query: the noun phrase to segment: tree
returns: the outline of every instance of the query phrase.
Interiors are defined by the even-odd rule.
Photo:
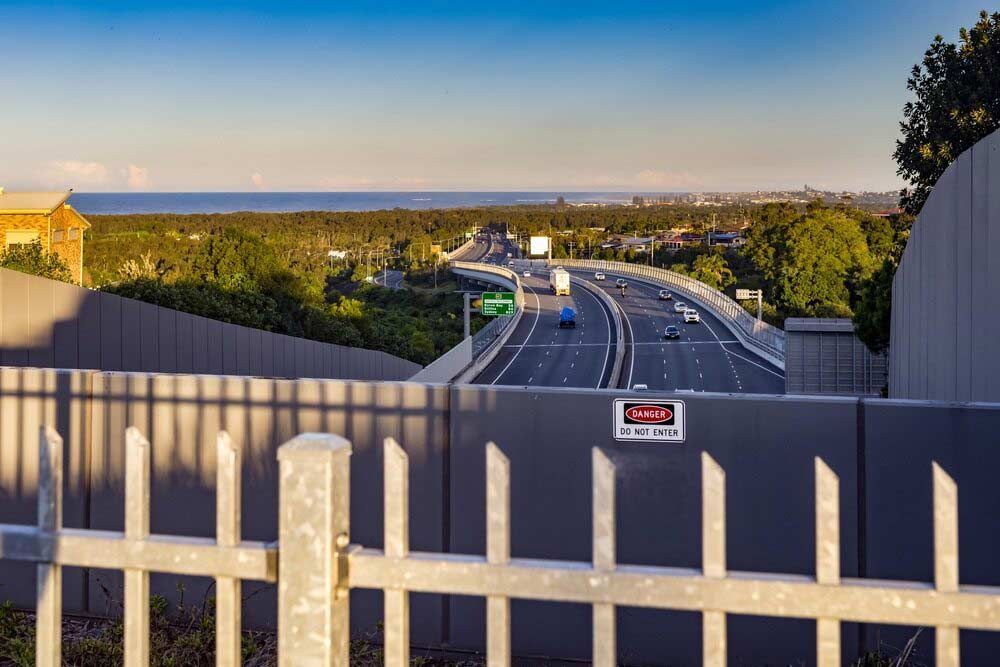
[[[936,36],[924,56],[922,63],[914,66],[906,87],[914,94],[915,100],[905,103],[901,125],[902,137],[897,143],[894,154],[899,174],[911,185],[902,192],[901,205],[912,215],[918,214],[935,184],[948,166],[963,152],[1000,125],[1000,13],[989,14],[984,10],[971,30],[960,29],[960,44],[946,43],[941,35]]]
[[[44,252],[39,241],[28,244],[13,244],[0,253],[0,268],[6,268],[64,282],[73,282],[72,274],[67,264],[57,254]]]
[[[691,277],[721,291],[736,281],[723,254],[718,252],[713,253],[700,255],[695,258],[691,270],[687,272]]]
[[[789,315],[848,317],[852,314],[850,303],[853,290],[870,275],[874,267],[865,235],[857,221],[831,209],[823,209],[810,214],[792,226],[788,232],[786,255],[778,267],[775,300]]]

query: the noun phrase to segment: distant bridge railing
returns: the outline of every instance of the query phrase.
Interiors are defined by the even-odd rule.
[[[685,292],[711,310],[742,343],[779,367],[784,369],[785,349],[785,332],[779,328],[757,319],[735,301],[720,291],[687,276],[661,268],[632,263],[596,260],[558,259],[548,263],[574,268],[578,268],[640,278]]]

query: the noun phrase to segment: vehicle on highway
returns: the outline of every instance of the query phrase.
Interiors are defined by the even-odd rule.
[[[677,313],[681,313],[685,312],[688,308],[687,304],[683,302],[676,302],[674,305],[674,311]]]
[[[618,278],[616,281],[616,286],[620,287],[627,287],[628,284],[626,280],[622,278]]]
[[[632,390],[635,391],[647,391],[648,389],[648,385],[646,384],[638,383],[633,385]]]
[[[530,271],[526,270],[525,270],[522,275],[526,278],[531,277],[531,275]]]
[[[679,329],[674,325],[669,325],[665,328],[664,335],[664,339],[679,339],[680,335]]]
[[[570,307],[565,305],[560,312],[559,321],[559,328],[575,328],[575,311]]]
[[[667,290],[660,290],[658,294],[659,300],[664,300],[668,301],[673,300],[672,293]]]
[[[700,323],[700,316],[698,311],[689,308],[684,311],[684,319],[685,323]]]
[[[594,279],[600,281],[602,281],[606,279],[605,273],[601,272],[596,272],[594,275]]]
[[[558,267],[549,272],[549,286],[551,291],[558,296],[563,295],[570,296],[570,277],[567,271],[560,267]]]

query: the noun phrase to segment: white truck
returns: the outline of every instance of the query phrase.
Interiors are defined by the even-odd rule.
[[[550,271],[549,278],[549,285],[552,292],[556,295],[570,295],[570,275],[565,269],[558,267]]]

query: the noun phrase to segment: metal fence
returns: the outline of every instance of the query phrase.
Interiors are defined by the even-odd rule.
[[[785,331],[755,318],[738,303],[723,293],[687,276],[660,268],[633,263],[590,260],[558,259],[549,261],[563,266],[579,268],[647,279],[656,283],[682,290],[712,310],[741,341],[751,346],[782,367],[785,355]]]
[[[303,377],[384,380],[404,380],[420,371],[420,365],[384,352],[338,345],[236,325],[0,267],[0,365],[51,368],[100,369],[106,371],[132,371],[299,378]]]
[[[726,614],[816,619],[817,665],[841,665],[840,621],[934,626],[937,666],[959,665],[959,628],[1000,631],[1000,587],[960,586],[958,551],[958,486],[936,462],[932,466],[934,558],[934,583],[841,578],[839,477],[819,458],[815,458],[815,576],[729,571],[726,565],[726,473],[707,452],[701,454],[702,568],[620,565],[616,557],[616,476],[614,463],[598,448],[592,448],[592,560],[588,562],[512,558],[510,462],[493,443],[486,444],[486,555],[410,552],[409,459],[392,437],[383,442],[384,550],[350,544],[350,441],[328,434],[302,434],[279,448],[279,539],[277,545],[240,541],[239,452],[224,432],[218,436],[217,535],[215,540],[149,534],[149,443],[136,429],[128,429],[125,529],[123,533],[61,528],[62,441],[52,429],[41,428],[39,526],[0,525],[0,557],[38,563],[38,665],[60,664],[61,567],[113,567],[125,571],[125,665],[146,665],[149,659],[149,571],[214,577],[217,582],[217,665],[239,664],[240,578],[278,582],[278,648],[280,665],[350,664],[350,589],[383,590],[385,663],[397,667],[409,664],[410,592],[486,597],[488,665],[511,664],[511,598],[592,605],[592,660],[595,665],[617,664],[616,606],[683,610],[702,614],[703,664],[724,665],[727,660]]]

